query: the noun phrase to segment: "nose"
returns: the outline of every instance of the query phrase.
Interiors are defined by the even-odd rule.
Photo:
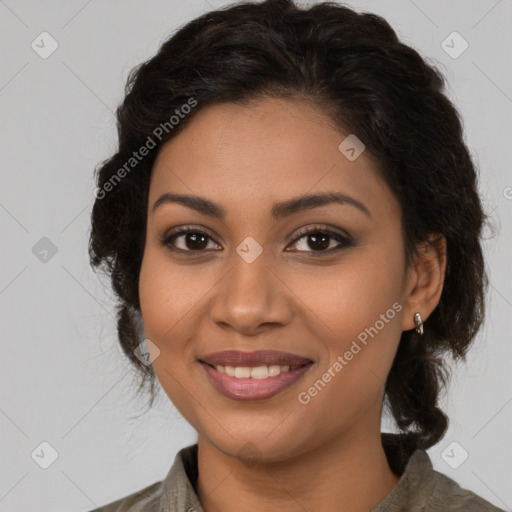
[[[243,257],[236,253],[232,259],[233,263],[231,269],[218,285],[211,309],[211,319],[223,329],[231,329],[248,336],[256,335],[272,326],[276,327],[288,324],[293,316],[293,294],[283,281],[263,251],[260,255],[252,261]]]

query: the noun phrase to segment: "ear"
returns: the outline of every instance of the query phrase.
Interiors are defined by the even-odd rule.
[[[429,236],[429,241],[417,245],[418,253],[413,257],[413,262],[408,270],[403,299],[402,331],[415,329],[414,318],[415,313],[419,312],[424,323],[439,302],[443,289],[446,267],[446,240],[444,236],[438,233],[434,233]]]

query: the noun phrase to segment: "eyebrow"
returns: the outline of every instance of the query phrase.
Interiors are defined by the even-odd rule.
[[[321,193],[305,195],[297,197],[281,202],[275,203],[272,207],[271,214],[275,221],[302,211],[334,203],[338,204],[354,206],[371,218],[371,214],[368,208],[362,203],[354,198],[345,194],[331,192],[333,193]],[[159,207],[164,204],[173,203],[177,203],[217,219],[225,219],[226,215],[225,209],[221,206],[205,198],[193,195],[169,193],[164,193],[155,202],[152,207],[152,214]]]

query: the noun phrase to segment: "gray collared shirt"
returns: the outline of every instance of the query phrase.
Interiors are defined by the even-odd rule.
[[[505,512],[471,491],[461,488],[456,482],[445,475],[434,470],[428,453],[424,450],[411,448],[402,443],[399,434],[381,433],[382,443],[391,468],[400,478],[399,482],[385,498],[369,512],[491,512]],[[91,512],[204,512],[195,489],[198,472],[197,463],[197,452],[198,444],[194,444],[181,449],[177,454],[171,468],[164,479],[128,496],[108,504]]]

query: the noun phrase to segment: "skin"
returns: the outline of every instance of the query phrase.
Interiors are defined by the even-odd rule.
[[[153,365],[158,379],[169,398],[198,433],[198,494],[205,511],[360,511],[373,509],[393,488],[400,478],[390,470],[381,442],[380,431],[384,385],[403,330],[414,329],[413,314],[420,311],[424,322],[436,306],[442,291],[446,262],[444,237],[438,245],[426,245],[410,267],[405,266],[399,202],[376,171],[376,164],[368,150],[351,162],[337,148],[348,134],[335,128],[319,110],[298,99],[260,99],[248,105],[219,104],[199,110],[186,128],[162,147],[155,162],[150,186],[146,242],[139,283],[141,309],[146,335],[161,350]],[[247,351],[272,349],[295,353],[313,360],[315,365],[295,384],[271,398],[250,402],[234,401],[214,390],[197,358],[226,348]],[[298,393],[308,390],[366,328],[375,324],[397,301],[402,307],[307,405],[298,402]],[[273,203],[316,192],[342,192],[364,203],[371,216],[348,204],[331,204],[305,210],[276,221],[269,215]],[[154,201],[167,192],[196,195],[207,198],[226,209],[226,217],[221,221],[177,203],[163,204],[152,213]],[[331,237],[326,248],[319,250],[307,235],[298,239],[298,230],[318,225],[353,236],[354,246],[345,246]],[[172,228],[191,225],[209,235],[202,247],[184,234],[166,247],[160,240]],[[235,249],[250,235],[264,250],[251,264],[238,255]],[[342,246],[342,250],[329,254],[324,251]],[[170,251],[169,246],[183,249],[183,253]]]

